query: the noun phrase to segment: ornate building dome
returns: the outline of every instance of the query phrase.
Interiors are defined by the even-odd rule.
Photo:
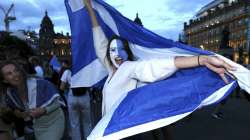
[[[136,15],[136,19],[135,17],[134,22],[141,26],[143,26],[142,22],[138,15],[138,12]]]
[[[45,11],[45,15],[41,21],[39,33],[39,53],[43,60],[48,61],[54,55],[58,57],[59,59],[60,60],[67,59],[65,58],[70,59],[71,52],[70,48],[71,38],[69,34],[68,33],[65,35],[62,33],[55,33],[54,30],[54,25],[52,21],[48,15],[48,13],[49,12]]]
[[[47,33],[54,34],[54,26],[50,18],[49,18],[47,10],[45,12],[45,16],[43,18],[41,23],[40,28],[39,34],[43,33]]]
[[[39,36],[39,50],[41,54],[41,55],[48,56],[50,55],[50,49],[54,48],[54,44],[53,41],[55,34],[54,30],[54,26],[51,20],[48,15],[48,13],[49,12],[45,11],[45,15],[42,20],[40,25]]]
[[[53,26],[52,22],[48,15],[48,13],[49,12],[45,11],[45,15],[42,20],[41,24],[44,25],[46,25]]]

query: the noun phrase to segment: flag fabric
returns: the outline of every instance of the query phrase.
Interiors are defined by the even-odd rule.
[[[50,67],[51,65],[53,69],[54,70],[59,73],[60,69],[61,69],[61,65],[58,60],[56,56],[54,54],[49,63]]]
[[[49,82],[45,80],[41,79],[32,78],[28,78],[27,80],[28,94],[28,98],[30,99],[29,106],[27,106],[31,109],[41,107],[45,107],[52,103],[56,98],[60,98],[59,92],[57,90],[52,83]],[[19,98],[16,90],[11,88],[10,87],[7,91],[8,98],[6,99],[9,105],[14,108],[18,107],[19,109],[23,109],[22,104],[20,104],[20,98]],[[65,106],[64,102],[60,100],[59,101],[60,103]]]
[[[181,119],[199,108],[216,103],[227,97],[234,88],[238,85],[249,93],[250,91],[250,75],[249,70],[220,55],[208,51],[202,50],[167,39],[160,36],[136,24],[132,21],[123,16],[116,10],[102,0],[92,0],[92,5],[96,13],[98,21],[108,40],[114,35],[118,35],[129,40],[131,50],[137,59],[163,58],[169,56],[182,56],[205,55],[214,55],[219,57],[238,69],[230,73],[237,79],[228,78],[230,82],[226,85],[222,79],[216,74],[212,72],[205,67],[199,67],[191,69],[178,70],[174,75],[164,80],[144,85],[127,93],[114,104],[110,112],[106,113],[95,127],[88,138],[90,140],[111,140],[120,139],[168,125]],[[93,45],[92,28],[90,18],[84,5],[82,0],[65,0],[65,3],[69,17],[72,35],[72,46],[73,66],[72,87],[86,87],[93,86],[102,80],[107,76],[107,72],[97,58],[95,52]]]

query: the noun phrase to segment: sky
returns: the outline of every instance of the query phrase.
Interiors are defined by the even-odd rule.
[[[200,10],[203,6],[214,0],[107,0],[105,1],[114,7],[119,11],[126,17],[134,21],[137,12],[144,26],[144,27],[158,34],[170,39],[177,40],[179,34],[183,29],[183,23],[194,17],[195,13]],[[70,32],[69,22],[64,4],[64,0],[0,0],[0,6],[7,10],[11,4],[11,3],[15,3],[14,9],[10,13],[11,16],[16,16],[17,20],[10,23],[10,28],[12,31],[20,29],[31,30],[39,31],[41,21],[45,14],[46,9],[54,25],[55,32],[63,33]],[[4,14],[2,10],[0,12],[0,30],[4,30]]]

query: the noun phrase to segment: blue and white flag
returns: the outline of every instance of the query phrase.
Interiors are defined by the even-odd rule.
[[[118,35],[128,40],[133,53],[138,59],[163,58],[167,56],[176,56],[211,55],[216,55],[238,69],[233,72],[229,72],[238,80],[229,79],[230,82],[227,86],[222,79],[216,74],[212,72],[205,67],[199,67],[191,69],[180,70],[170,77],[164,80],[146,85],[131,91],[118,100],[111,110],[112,111],[106,113],[91,133],[87,140],[113,140],[120,139],[168,125],[181,119],[201,107],[219,102],[228,96],[231,91],[239,84],[239,86],[250,93],[250,74],[248,70],[242,66],[237,64],[226,58],[215,53],[195,48],[179,43],[164,38],[136,24],[122,15],[112,7],[101,0],[93,0],[92,5],[97,15],[99,23],[107,38],[109,39],[114,35]],[[92,28],[90,18],[84,5],[82,0],[65,0],[66,7],[68,12],[71,27],[72,37],[73,72],[72,83],[72,87],[86,87],[95,85],[107,76],[107,72],[97,58],[95,52],[93,45],[93,41]]]
[[[59,72],[61,68],[62,67],[60,63],[55,55],[54,54],[49,63],[50,67],[51,65],[53,69],[54,70],[59,73]]]
[[[57,98],[61,99],[60,98],[59,92],[57,90],[54,86],[53,84],[46,80],[33,78],[29,78],[27,79],[28,97],[29,101],[28,108],[31,109],[37,108],[40,107],[45,107],[51,104]],[[12,108],[14,108],[25,109],[20,101],[20,96],[19,98],[16,89],[12,88],[8,88],[7,92],[7,96],[6,100],[8,105]],[[63,105],[65,105],[63,101],[59,100],[59,102]]]

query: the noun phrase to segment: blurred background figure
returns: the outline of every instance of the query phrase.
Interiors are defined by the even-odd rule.
[[[61,66],[58,61],[55,61],[55,57],[53,61],[53,57],[51,61],[51,62],[54,61],[53,64],[53,66],[52,66],[55,71],[53,72],[58,72],[58,76],[59,79],[58,84],[60,84],[59,88],[60,94],[60,95],[63,99],[67,106],[64,108],[64,112],[66,117],[66,127],[65,136],[63,136],[67,139],[70,139],[71,135],[72,137],[71,130],[72,126],[71,123],[69,116],[69,112],[68,103],[69,102],[68,95],[73,93],[70,87],[71,80],[71,76],[70,63],[68,60],[63,60],[62,62],[62,66]],[[60,74],[61,76],[60,78],[59,76]],[[75,130],[72,129],[74,132]],[[60,70],[59,68],[60,65]]]
[[[64,92],[61,93],[64,93],[64,97],[67,99],[68,107],[69,118],[71,130],[71,134],[72,140],[84,140],[89,134],[91,130],[91,126],[90,107],[90,101],[89,94],[87,90],[87,88],[76,88],[72,93],[72,89],[70,88],[71,78],[70,62],[68,60],[64,60],[63,62],[62,60],[62,66],[61,71],[59,75],[61,75],[61,79],[60,90]]]
[[[62,62],[62,66],[59,72],[60,82],[60,90],[64,91],[64,95],[66,99],[67,98],[67,94],[68,96],[70,86],[71,78],[70,62],[67,60],[63,60]]]
[[[62,65],[59,72],[58,77],[59,78],[58,81],[59,86],[60,94],[66,103],[67,105],[69,92],[71,92],[70,89],[71,76],[70,63],[68,60],[63,60],[62,63]]]
[[[33,56],[29,58],[29,62],[34,69],[35,71],[35,76],[39,77],[40,78],[44,78],[44,71],[40,63],[40,61],[38,57],[37,56]]]
[[[36,55],[34,50],[25,41],[18,38],[14,36],[10,36],[7,32],[6,34],[0,36],[0,63],[1,67],[0,86],[1,91],[0,94],[0,140],[3,140],[24,138],[27,140],[33,140],[35,134],[37,140],[57,140],[61,139],[63,135],[64,125],[64,115],[61,109],[62,102],[59,96],[58,92],[53,85],[49,82],[40,78],[34,77],[30,77],[36,73],[34,68],[38,65],[41,66],[39,60],[40,60]],[[45,75],[41,73],[39,77],[43,77]],[[10,62],[12,64],[6,64]]]
[[[7,107],[4,100],[5,98],[4,92],[4,88],[2,84],[0,86],[0,140],[11,140],[13,139],[12,134],[13,126],[12,122],[13,123],[10,119],[11,118],[7,115],[11,113],[12,113]]]

